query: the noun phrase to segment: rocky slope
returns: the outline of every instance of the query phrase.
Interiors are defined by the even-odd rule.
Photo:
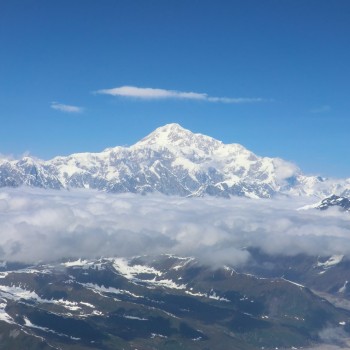
[[[7,349],[137,349],[239,349],[243,350],[264,349],[294,349],[324,342],[321,334],[329,329],[333,330],[341,343],[340,333],[345,336],[349,333],[350,312],[338,309],[303,286],[281,278],[261,278],[239,273],[227,266],[217,269],[201,265],[195,259],[165,255],[155,257],[145,256],[131,259],[113,258],[90,260],[63,261],[57,264],[28,266],[3,263],[0,274],[0,331],[2,335],[0,345]]]
[[[331,207],[337,207],[344,211],[350,212],[350,201],[349,199],[345,197],[341,197],[336,195],[332,195],[332,196],[326,198],[321,201],[316,207],[318,209],[322,210],[326,210]]]

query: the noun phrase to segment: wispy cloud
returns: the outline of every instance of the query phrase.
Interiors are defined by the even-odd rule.
[[[331,107],[328,105],[323,105],[321,106],[313,109],[312,108],[311,113],[319,114],[317,113],[326,113],[331,111]]]
[[[4,154],[0,153],[0,161],[11,161],[15,159],[16,159],[13,154]]]
[[[51,108],[57,110],[68,113],[81,113],[83,112],[83,108],[81,107],[70,105],[63,104],[56,102],[52,102],[51,104]]]
[[[254,98],[256,97],[251,98],[239,97],[235,98],[231,97],[216,97],[210,96],[206,93],[188,92],[179,91],[175,90],[170,90],[154,88],[144,88],[133,86],[123,86],[109,89],[102,89],[94,92],[98,94],[103,94],[122,97],[140,99],[144,100],[179,99],[205,101],[217,103],[229,103],[233,104],[248,103],[264,102],[269,100],[260,97]]]

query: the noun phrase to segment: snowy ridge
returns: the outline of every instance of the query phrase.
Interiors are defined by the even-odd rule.
[[[334,194],[344,195],[350,192],[350,180],[334,180],[313,176],[305,176],[298,167],[291,163],[278,158],[259,157],[239,144],[227,144],[205,135],[193,133],[177,124],[169,124],[159,128],[132,146],[108,148],[99,153],[79,153],[64,157],[56,157],[51,160],[43,161],[28,157],[18,160],[10,160],[2,159],[0,163],[0,187],[10,186],[15,187],[23,185],[53,189],[74,188],[87,188],[116,193],[130,192],[143,194],[153,192],[159,192],[166,195],[195,196],[209,195],[226,197],[235,196],[243,196],[253,198],[269,198],[276,194],[316,196],[320,198]]]
[[[335,207],[340,209],[341,211],[350,212],[350,199],[347,198],[343,196],[338,196],[334,194],[330,196],[326,198],[325,198],[318,202],[313,204],[304,206],[298,209],[299,210],[306,210],[313,209],[326,210],[332,207]]]
[[[350,212],[350,200],[347,198],[335,195],[333,195],[329,197],[324,199],[319,203],[316,206],[316,208],[321,210],[325,210],[331,207],[338,207],[342,210],[345,211]]]

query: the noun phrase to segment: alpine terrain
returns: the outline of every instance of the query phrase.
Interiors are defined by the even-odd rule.
[[[336,307],[304,286],[281,277],[261,278],[237,272],[227,265],[215,270],[199,264],[195,259],[170,255],[156,257],[139,257],[131,259],[115,258],[102,258],[98,260],[79,259],[75,261],[65,261],[55,264],[22,265],[13,263],[3,264],[0,287],[0,344],[3,349],[179,349],[239,349],[243,350],[264,349],[298,349],[327,342],[343,345],[343,337],[350,332],[350,312]],[[335,332],[335,337],[324,339],[327,332]]]
[[[16,187],[21,185],[54,189],[87,188],[116,193],[128,192],[145,194],[152,192],[159,192],[166,195],[193,196],[209,195],[226,197],[235,196],[242,196],[254,198],[269,198],[277,194],[314,196],[323,198],[332,194],[347,196],[350,192],[350,179],[328,179],[318,176],[305,176],[298,167],[291,163],[278,158],[259,157],[239,144],[225,144],[211,137],[193,133],[177,124],[170,124],[159,128],[143,139],[130,147],[116,147],[106,149],[100,153],[79,153],[64,157],[60,156],[47,161],[26,157],[20,160],[0,159],[0,186]]]
[[[333,195],[329,197],[322,200],[316,207],[316,208],[321,210],[325,210],[331,207],[337,207],[344,211],[350,212],[350,201],[349,199],[345,197],[341,197],[336,195]]]
[[[329,349],[350,349],[350,268],[348,239],[350,179],[331,179],[305,175],[296,165],[278,158],[259,157],[239,144],[225,144],[208,136],[193,133],[177,124],[170,124],[159,128],[132,146],[109,148],[100,153],[79,153],[44,161],[29,157],[18,160],[0,159],[0,219],[2,234],[0,249],[0,349],[127,350],[188,350]],[[247,197],[228,200],[217,198],[178,198],[212,196],[229,198],[234,196]],[[179,197],[151,196],[141,197],[136,194],[160,193]],[[97,193],[86,189],[115,193],[136,193],[119,195]],[[297,209],[297,205],[322,200],[316,204]],[[42,189],[7,189],[20,186],[38,187]],[[84,198],[74,197],[74,193],[84,194]],[[277,203],[269,209],[264,203]],[[204,201],[216,204],[206,207]],[[259,200],[276,196],[275,200]],[[331,206],[339,209],[323,211]],[[302,198],[308,195],[319,199]],[[287,202],[287,209],[279,207]]]

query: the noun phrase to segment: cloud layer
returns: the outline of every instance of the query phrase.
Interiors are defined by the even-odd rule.
[[[177,99],[193,100],[223,103],[230,103],[234,104],[245,103],[253,103],[267,101],[262,98],[240,98],[218,97],[212,97],[205,93],[188,92],[184,92],[173,90],[169,90],[154,88],[143,88],[132,86],[122,86],[118,87],[109,89],[102,89],[95,92],[95,93],[116,96],[146,100]]]
[[[335,210],[324,212],[314,210],[297,212],[296,208],[307,203],[287,200],[254,200],[235,198],[229,200],[213,198],[190,199],[155,195],[143,196],[127,194],[117,195],[86,191],[59,191],[16,189],[3,189],[0,193],[0,260],[31,262],[83,257],[89,258],[105,256],[131,256],[136,255],[170,253],[188,256],[194,256],[208,264],[243,264],[249,260],[249,253],[241,248],[249,246],[259,247],[266,252],[290,255],[305,253],[316,255],[350,254],[350,216]]]
[[[52,102],[50,106],[52,107],[50,108],[57,110],[68,113],[81,113],[83,112],[83,108],[81,107],[70,105],[63,104],[55,102]]]

